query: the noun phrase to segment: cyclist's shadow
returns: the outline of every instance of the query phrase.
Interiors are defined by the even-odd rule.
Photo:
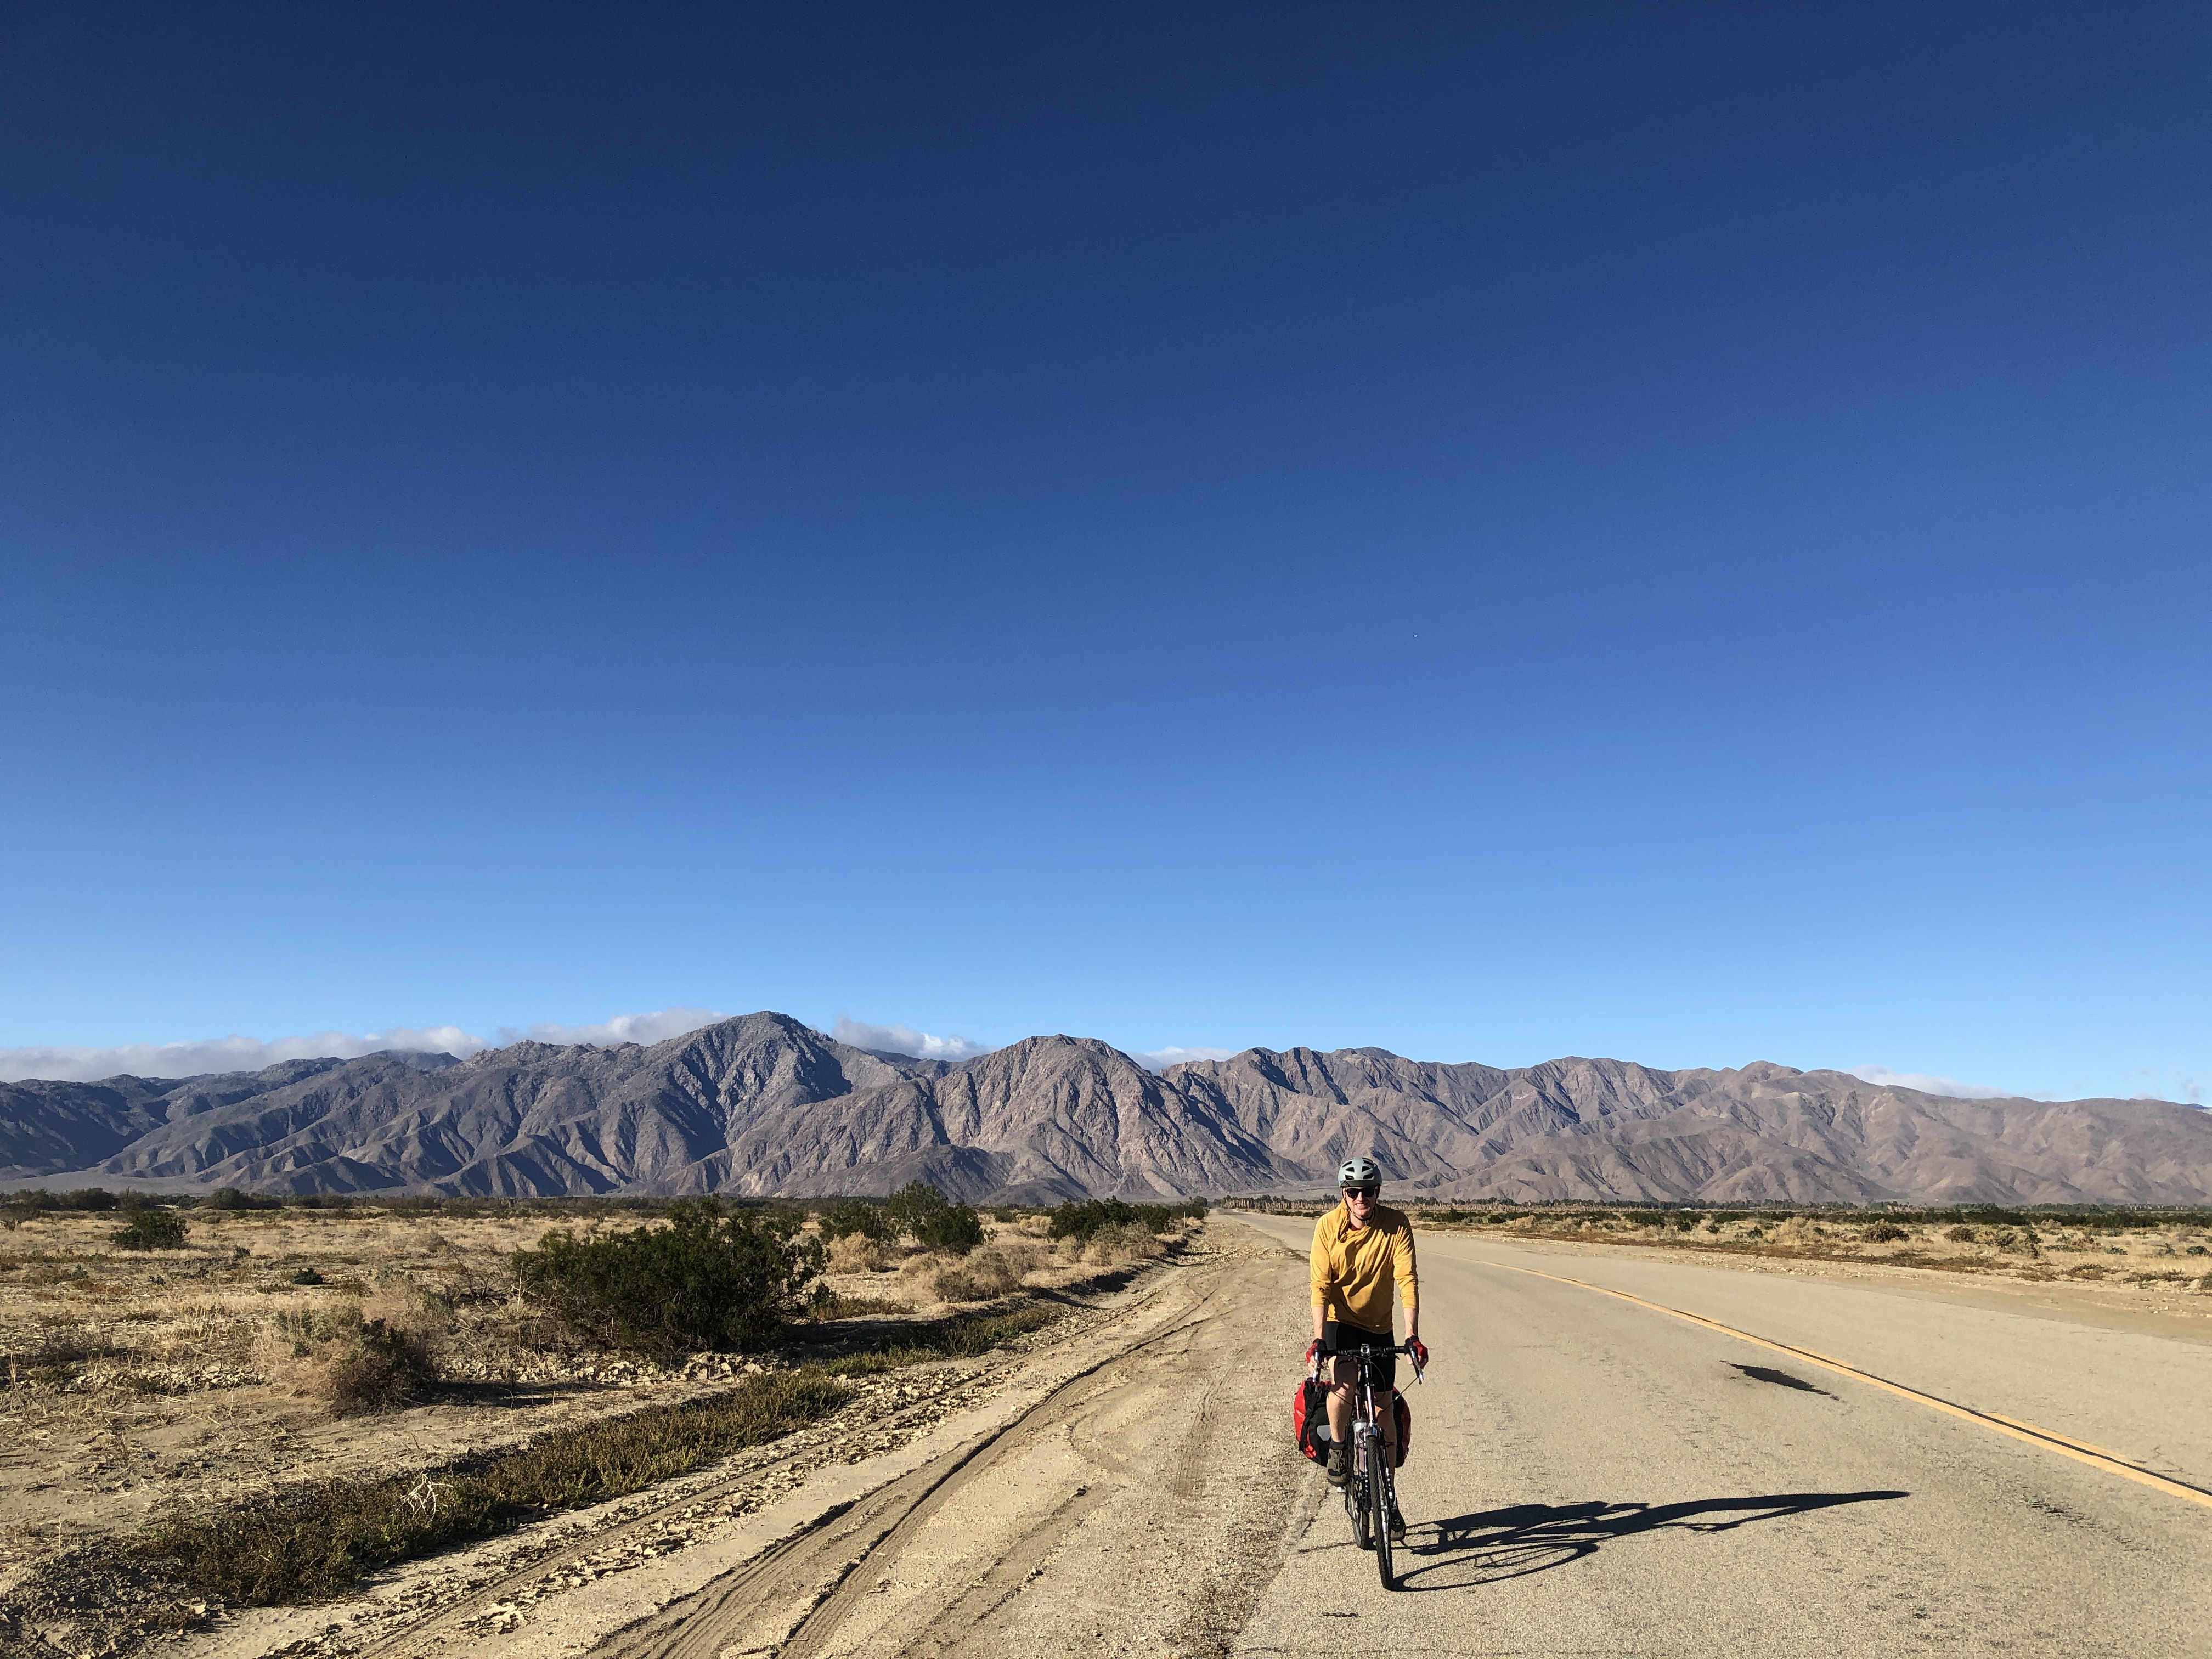
[[[1911,1494],[1891,1489],[1850,1492],[1789,1493],[1661,1504],[1589,1503],[1559,1505],[1517,1505],[1413,1527],[1396,1552],[1402,1589],[1412,1591],[1458,1589],[1533,1574],[1576,1562],[1621,1539],[1663,1529],[1716,1533],[1845,1504],[1903,1499]]]

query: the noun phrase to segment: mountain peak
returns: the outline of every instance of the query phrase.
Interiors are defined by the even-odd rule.
[[[884,1191],[918,1178],[967,1200],[1323,1188],[1346,1158],[1367,1156],[1426,1196],[1456,1199],[1836,1202],[1911,1197],[1942,1202],[2197,1204],[2212,1200],[2212,1115],[2160,1103],[1954,1100],[1758,1060],[1738,1070],[1660,1071],[1632,1061],[1566,1056],[1522,1069],[1419,1061],[1377,1048],[1250,1049],[1222,1060],[1182,1062],[1158,1075],[1103,1040],[1038,1035],[957,1065],[853,1048],[773,1010],[721,1020],[650,1048],[520,1042],[472,1057],[392,1054],[285,1062],[261,1072],[177,1079],[0,1085],[0,1177],[94,1181],[177,1179],[265,1190],[404,1190],[515,1195],[617,1191],[811,1194]]]

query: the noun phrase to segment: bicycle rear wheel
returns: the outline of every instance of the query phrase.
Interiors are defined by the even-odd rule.
[[[1387,1591],[1397,1589],[1394,1569],[1390,1522],[1392,1484],[1388,1470],[1379,1465],[1387,1462],[1389,1453],[1379,1435],[1372,1443],[1376,1449],[1377,1467],[1371,1469],[1369,1480],[1369,1522],[1382,1587]]]

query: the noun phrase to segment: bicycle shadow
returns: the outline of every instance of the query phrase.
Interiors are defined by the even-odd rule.
[[[1848,1504],[1903,1499],[1911,1494],[1894,1489],[1850,1492],[1777,1494],[1661,1504],[1588,1503],[1561,1505],[1523,1504],[1410,1527],[1407,1540],[1396,1550],[1401,1589],[1410,1591],[1450,1589],[1504,1581],[1573,1564],[1613,1543],[1638,1534],[1672,1529],[1710,1534]]]

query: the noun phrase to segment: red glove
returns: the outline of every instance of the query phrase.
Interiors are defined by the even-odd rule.
[[[1410,1355],[1417,1370],[1425,1370],[1429,1363],[1430,1352],[1426,1346],[1415,1338],[1408,1340]]]
[[[1310,1343],[1305,1353],[1305,1359],[1310,1370],[1317,1365],[1320,1346],[1320,1340],[1316,1340]]]

